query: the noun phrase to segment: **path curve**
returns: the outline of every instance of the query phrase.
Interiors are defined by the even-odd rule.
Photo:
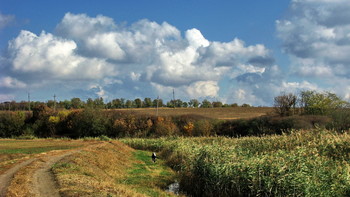
[[[35,166],[39,164],[31,174],[32,178],[31,184],[29,181],[31,191],[31,195],[38,196],[42,196],[59,197],[59,193],[53,172],[51,170],[52,166],[59,161],[68,156],[81,151],[88,147],[94,146],[98,147],[105,143],[98,142],[86,146],[74,149],[66,150],[57,150],[41,153],[31,158],[20,163],[9,169],[0,175],[0,197],[7,196],[8,194],[8,189],[11,185],[11,183],[15,176],[28,166],[32,165]]]
[[[0,196],[5,196],[7,191],[8,186],[10,185],[11,181],[16,173],[23,167],[28,165],[34,161],[36,160],[36,158],[32,158],[18,164],[6,171],[2,174],[0,176]]]
[[[54,156],[50,156],[49,160],[44,163],[41,167],[35,171],[33,178],[33,190],[35,195],[37,196],[41,196],[60,197],[59,192],[56,185],[57,185],[55,180],[54,175],[51,170],[52,166],[53,165],[64,158],[65,157],[80,151],[81,150],[73,150],[63,154]]]

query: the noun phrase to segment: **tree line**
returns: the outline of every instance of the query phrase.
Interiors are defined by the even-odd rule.
[[[338,110],[343,109],[349,109],[350,105],[349,103],[341,99],[340,97],[333,93],[329,92],[305,91],[301,91],[299,94],[287,93],[284,92],[274,98],[274,106],[275,112],[281,116],[288,116],[300,114],[301,115],[328,115]]]
[[[47,102],[31,101],[32,102],[24,101],[19,102],[13,101],[0,103],[0,110],[15,111],[29,111],[34,108],[40,105],[45,105],[52,109],[82,109],[86,108],[95,109],[111,109],[134,108],[154,108],[158,107],[179,108],[209,108],[232,107],[251,107],[247,104],[238,105],[237,103],[229,104],[225,104],[219,101],[214,101],[212,102],[206,99],[200,101],[196,99],[192,99],[187,102],[180,99],[173,100],[165,102],[161,99],[157,99],[145,98],[143,99],[137,98],[133,100],[121,98],[114,99],[106,103],[102,97],[101,97],[94,99],[90,98],[84,101],[79,98],[73,98],[69,100],[58,101],[52,100],[48,100]]]

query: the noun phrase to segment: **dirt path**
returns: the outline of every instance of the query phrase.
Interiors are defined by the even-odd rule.
[[[59,192],[56,186],[56,184],[54,176],[51,170],[52,165],[53,165],[65,157],[77,152],[81,151],[79,150],[74,150],[72,151],[66,152],[66,153],[54,156],[50,156],[49,160],[44,163],[41,167],[35,171],[33,178],[33,189],[35,196],[41,196],[60,197]]]
[[[54,164],[61,160],[65,157],[83,150],[89,147],[100,146],[104,143],[94,143],[87,146],[75,149],[67,150],[56,150],[39,154],[34,156],[31,158],[16,165],[0,175],[0,197],[7,196],[18,196],[18,194],[28,196],[40,196],[60,197],[59,193],[55,179],[51,169]],[[24,188],[30,189],[27,191],[17,191]],[[14,190],[10,189],[13,185],[16,185]]]
[[[7,189],[11,182],[11,181],[15,174],[16,173],[23,167],[28,165],[33,162],[37,158],[32,158],[16,165],[8,170],[3,174],[0,175],[0,196],[5,196]]]

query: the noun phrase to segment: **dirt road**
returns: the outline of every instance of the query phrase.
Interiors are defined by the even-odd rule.
[[[2,174],[0,176],[0,197],[7,196],[11,197],[14,196],[38,196],[40,197],[45,196],[56,197],[60,196],[56,181],[51,169],[54,164],[63,159],[63,158],[80,151],[87,147],[80,148],[68,150],[57,150],[44,153],[38,154],[14,166]],[[104,142],[100,142],[88,146],[99,146]]]

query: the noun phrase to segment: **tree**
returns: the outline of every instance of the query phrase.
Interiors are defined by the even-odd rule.
[[[80,98],[72,98],[71,100],[71,104],[72,108],[76,109],[80,109],[82,106],[82,100],[81,102]]]
[[[71,101],[67,100],[63,100],[65,101],[60,101],[58,105],[63,108],[67,109],[71,109],[72,106]]]
[[[125,107],[128,108],[132,108],[134,104],[133,105],[133,101],[129,100],[127,100],[125,104]]]
[[[88,98],[86,102],[87,107],[90,108],[94,108],[95,106],[94,102],[92,98]]]
[[[176,100],[175,101],[175,107],[180,108],[182,107],[183,101],[179,99],[178,99]]]
[[[183,108],[187,108],[188,107],[188,103],[187,102],[183,102],[182,105]]]
[[[287,94],[286,93],[282,93],[281,95],[274,98],[274,108],[277,113],[281,116],[289,116],[294,114],[295,108],[297,101],[297,96],[291,93]]]
[[[142,100],[138,98],[137,97],[134,101],[135,107],[137,108],[141,108],[142,106]]]
[[[200,104],[198,100],[196,99],[191,99],[188,104],[189,104],[190,108],[191,107],[197,108]]]
[[[238,104],[236,103],[234,103],[229,106],[233,107],[238,107]]]
[[[303,109],[305,114],[321,115],[325,115],[328,114],[333,111],[340,108],[343,108],[348,104],[339,97],[336,94],[329,92],[320,93],[315,91],[302,91],[300,94],[300,105]]]
[[[52,100],[48,100],[47,102],[47,106],[52,109],[53,107],[54,109],[54,101]]]
[[[105,105],[102,97],[98,98],[97,97],[94,101],[94,107],[100,109],[106,108],[105,107]]]
[[[223,106],[222,102],[218,101],[214,102],[213,101],[212,106],[215,108],[221,108]]]
[[[211,102],[206,99],[205,99],[202,101],[201,108],[211,108],[212,106]]]
[[[144,98],[144,106],[142,107],[150,108],[148,107],[152,107],[153,103],[152,104],[152,99],[150,98]]]
[[[240,106],[242,107],[252,107],[248,104],[245,103]]]
[[[158,103],[158,107],[163,107],[163,100],[161,99],[154,99],[153,102],[153,106],[156,107],[157,107],[157,103]]]

